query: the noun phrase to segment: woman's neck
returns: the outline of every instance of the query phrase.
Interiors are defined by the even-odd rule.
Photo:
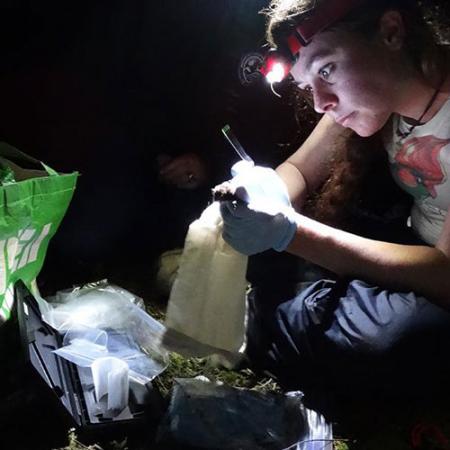
[[[420,123],[425,123],[432,119],[441,108],[447,100],[450,94],[450,74],[443,80],[437,81],[432,85],[422,78],[412,79],[404,85],[403,96],[399,102],[399,106],[396,112],[405,118],[408,122],[415,123],[420,119]]]

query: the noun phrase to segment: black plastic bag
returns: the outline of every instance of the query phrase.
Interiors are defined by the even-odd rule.
[[[240,389],[214,383],[202,378],[194,379],[176,379],[169,407],[164,419],[159,427],[157,441],[169,448],[193,449],[274,450],[278,450],[292,446],[307,434],[308,426],[302,400],[303,394],[299,392],[284,394],[261,393],[250,390]]]

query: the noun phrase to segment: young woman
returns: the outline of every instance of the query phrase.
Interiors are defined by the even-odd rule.
[[[287,187],[296,214],[281,208],[276,214],[255,211],[244,204],[223,203],[224,237],[232,246],[246,254],[254,254],[272,248],[299,256],[333,272],[341,278],[338,282],[322,281],[310,286],[292,299],[282,298],[274,291],[267,295],[253,293],[253,300],[261,311],[257,321],[263,323],[260,335],[250,327],[249,355],[259,359],[287,383],[298,385],[300,371],[331,379],[339,372],[352,383],[368,379],[380,383],[380,373],[389,374],[388,380],[401,381],[400,363],[411,373],[411,357],[422,366],[426,360],[439,364],[450,336],[450,280],[450,78],[447,53],[434,42],[414,0],[379,0],[375,1],[341,0],[273,0],[268,10],[268,42],[291,58],[290,75],[301,90],[311,96],[315,110],[323,115],[318,125],[299,150],[276,170]],[[355,134],[365,141],[379,135],[389,158],[390,170],[398,184],[415,198],[410,220],[420,245],[404,245],[365,238],[322,223],[300,214],[306,199],[329,178],[333,179],[333,162],[342,148],[355,142]]]

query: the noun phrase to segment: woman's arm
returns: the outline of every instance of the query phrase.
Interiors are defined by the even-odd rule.
[[[297,232],[287,249],[287,251],[311,261],[340,275],[364,279],[389,289],[404,291],[413,291],[450,310],[450,213],[448,213],[442,235],[435,247],[400,245],[368,239],[330,227],[301,215],[297,215]]]
[[[406,246],[368,239],[330,227],[301,215],[297,216],[298,228],[293,240],[288,247],[288,251],[341,275],[364,279],[388,288],[408,291],[412,290],[450,309],[450,213],[448,213],[441,236],[435,248],[424,246]],[[308,194],[318,188],[329,172],[329,163],[334,153],[350,134],[349,130],[339,126],[325,114],[305,143],[288,160],[277,168],[278,173],[287,185],[291,200],[296,209],[300,211]]]
[[[345,141],[346,138],[352,134],[351,131],[335,123],[334,120],[324,115],[308,138],[301,146],[298,150],[276,169],[277,173],[283,180],[287,186],[290,198],[293,205],[296,210],[301,210],[307,196],[312,192],[316,191],[329,174],[330,166],[330,162],[334,154]]]
[[[401,245],[367,239],[323,224],[299,214],[295,215],[295,224],[291,218],[281,221],[277,215],[272,217],[242,207],[225,211],[224,226],[224,237],[230,244],[243,253],[252,254],[260,252],[268,248],[285,248],[280,244],[290,237],[291,229],[295,236],[285,250],[341,275],[364,279],[388,289],[403,291],[413,291],[445,307],[450,309],[450,217],[447,217],[442,235],[435,247]],[[301,208],[307,195],[319,186],[328,174],[331,160],[337,145],[348,137],[350,133],[324,116],[308,139],[287,161],[278,167],[277,172],[287,185],[291,200],[297,210]]]

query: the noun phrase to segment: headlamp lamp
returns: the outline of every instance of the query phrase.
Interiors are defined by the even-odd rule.
[[[312,15],[306,18],[302,23],[297,26],[292,34],[288,36],[284,44],[275,49],[269,50],[260,71],[265,77],[267,81],[271,84],[279,82],[286,78],[297,59],[302,48],[308,45],[316,34],[322,31],[341,19],[353,9],[361,4],[363,0],[327,0],[317,7]]]

